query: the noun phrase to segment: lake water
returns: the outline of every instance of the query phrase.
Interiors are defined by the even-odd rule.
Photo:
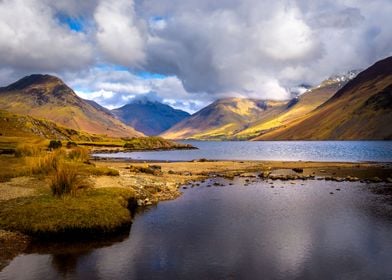
[[[272,160],[295,161],[299,160],[306,161],[345,161],[354,162],[361,161],[392,162],[392,141],[261,141],[257,142],[243,141],[224,141],[220,142],[206,141],[187,141],[185,142],[198,148],[198,150],[182,150],[166,151],[144,152],[118,153],[110,154],[98,154],[95,156],[114,158],[127,158],[141,160],[186,161],[203,158],[214,160]]]
[[[236,178],[233,182],[218,178],[213,178],[196,187],[186,189],[181,197],[173,201],[163,202],[143,213],[137,214],[129,234],[116,240],[69,245],[33,246],[24,254],[17,257],[0,272],[0,279],[194,279],[392,279],[392,206],[384,201],[385,197],[371,193],[366,185],[358,183],[317,181],[299,181],[295,183],[275,181],[272,188],[270,182],[257,181],[245,186],[245,178]],[[226,186],[211,186],[216,181]]]

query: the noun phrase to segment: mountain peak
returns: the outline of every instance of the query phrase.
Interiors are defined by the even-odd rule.
[[[50,84],[54,84],[58,85],[60,84],[64,84],[62,80],[55,76],[54,76],[47,74],[31,74],[33,75],[26,76],[19,80],[11,84],[4,88],[4,89],[8,91],[17,90],[22,90],[35,85]]]

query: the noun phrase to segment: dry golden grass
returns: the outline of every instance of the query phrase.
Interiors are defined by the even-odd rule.
[[[76,166],[71,164],[63,163],[59,163],[55,168],[54,174],[51,177],[51,182],[50,186],[53,196],[60,197],[66,195],[70,195],[75,196],[78,189],[88,187],[88,184],[85,179],[78,171]]]
[[[71,149],[68,154],[69,159],[76,161],[84,162],[88,161],[89,157],[90,157],[88,148],[83,147],[75,147]]]
[[[18,157],[34,156],[38,156],[43,152],[43,148],[41,146],[32,144],[18,144],[15,150],[15,156]]]

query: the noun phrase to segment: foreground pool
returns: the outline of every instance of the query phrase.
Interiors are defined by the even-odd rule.
[[[214,178],[194,187],[188,186],[181,197],[173,201],[164,202],[142,213],[137,214],[129,235],[117,240],[74,244],[33,245],[26,253],[17,257],[0,272],[0,279],[191,279],[392,279],[392,218],[391,205],[384,197],[369,192],[369,186],[358,183],[341,183],[311,180],[290,182],[273,181],[265,182],[250,178],[237,178],[233,181]]]

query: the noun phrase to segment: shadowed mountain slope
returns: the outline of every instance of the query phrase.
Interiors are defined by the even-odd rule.
[[[190,114],[184,111],[175,109],[165,104],[153,101],[136,101],[116,109],[110,111],[125,123],[131,126],[147,135],[157,135],[168,129],[179,122],[190,116]]]
[[[313,111],[296,120],[276,129],[262,134],[253,140],[298,140],[302,139],[313,140],[322,140],[331,139],[335,140],[384,139],[392,139],[392,57],[389,57],[376,63],[356,76],[326,102]]]

